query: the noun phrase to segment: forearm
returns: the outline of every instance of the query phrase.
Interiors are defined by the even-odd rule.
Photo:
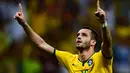
[[[101,29],[102,37],[102,42],[103,40],[101,47],[102,52],[104,56],[110,58],[108,57],[112,57],[112,39],[109,28],[107,26],[106,19],[107,21],[106,16],[106,14],[104,10],[101,9],[99,4],[99,0],[97,0],[97,12],[96,10],[95,15],[100,19],[98,19],[100,22],[102,30]]]
[[[38,46],[40,46],[40,44],[44,44],[45,42],[39,35],[35,33],[32,29],[27,23],[22,23],[25,25],[22,25],[23,28],[27,35],[31,40],[32,42]]]
[[[108,46],[106,47],[111,47],[112,45],[112,39],[111,35],[110,30],[107,25],[106,27],[106,25],[108,23],[102,24],[105,25],[105,26],[102,26],[102,38],[104,45]]]
[[[103,23],[105,24],[102,24],[102,32],[101,30],[102,34],[102,38],[103,42],[102,48],[104,53],[107,53],[106,56],[109,57],[112,55],[112,39],[111,35],[110,30],[107,25],[107,23]]]
[[[28,36],[34,44],[45,51],[47,51],[49,53],[53,54],[54,52],[54,48],[45,42],[39,35],[34,32],[30,26],[26,23],[25,22],[22,26]]]
[[[18,22],[23,28],[28,36],[33,42],[35,44],[40,48],[52,54],[53,54],[54,50],[54,48],[45,42],[39,35],[35,33],[32,29],[27,23],[24,17],[23,11],[22,10],[22,6],[20,2],[19,5],[20,10],[18,13],[17,11],[15,15],[14,16],[14,20],[15,18]]]

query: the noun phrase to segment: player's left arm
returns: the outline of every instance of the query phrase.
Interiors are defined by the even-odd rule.
[[[101,29],[102,37],[102,42],[103,40],[101,48],[102,52],[102,54],[105,56],[103,57],[110,58],[112,57],[112,39],[111,35],[110,30],[107,25],[106,15],[104,10],[101,9],[99,4],[99,0],[97,2],[97,12],[96,10],[95,14],[99,19],[101,26],[102,31]]]

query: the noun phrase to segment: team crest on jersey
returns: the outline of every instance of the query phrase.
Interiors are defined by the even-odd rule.
[[[88,66],[91,66],[93,63],[93,59],[89,59],[88,62]]]

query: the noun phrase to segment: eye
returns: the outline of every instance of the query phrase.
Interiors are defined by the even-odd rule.
[[[82,36],[87,36],[87,34],[86,33],[82,33]]]
[[[77,38],[79,35],[79,33],[77,33]]]

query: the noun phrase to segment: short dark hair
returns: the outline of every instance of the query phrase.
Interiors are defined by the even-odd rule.
[[[98,39],[98,34],[93,28],[86,26],[85,26],[81,29],[87,29],[91,30],[91,39],[96,40],[97,43]]]

